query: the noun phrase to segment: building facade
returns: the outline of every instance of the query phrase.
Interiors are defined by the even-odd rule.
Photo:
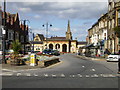
[[[92,25],[92,27],[88,30],[88,34],[87,38],[88,48],[90,49],[91,53],[91,54],[96,56],[99,55],[104,56],[104,53],[107,47],[107,30],[108,32],[107,27],[107,18],[108,14],[107,13],[103,15],[102,15],[94,25]]]
[[[22,45],[26,44],[27,43],[29,39],[27,38],[29,38],[28,33],[28,26],[27,25],[23,25],[22,22],[20,25],[19,14],[18,13],[14,14],[12,14],[7,12],[6,11],[4,15],[4,12],[2,12],[2,25],[4,25],[4,17],[5,19],[5,27],[6,33],[5,38],[6,42],[5,49],[7,50],[11,49],[11,45],[13,41],[18,40],[22,43]]]
[[[51,49],[55,50],[55,49],[61,52],[64,52],[69,53],[67,52],[76,53],[77,52],[79,47],[78,48],[78,44],[77,40],[73,40],[72,37],[72,33],[70,29],[70,21],[68,21],[67,32],[66,33],[66,37],[56,37],[58,36],[54,37],[53,37],[45,39],[43,35],[41,34],[37,34],[34,39],[35,40],[31,42],[32,44],[32,49],[34,45],[34,51],[41,51],[41,53],[44,49],[48,48],[46,49]]]
[[[106,50],[110,53],[116,53],[120,52],[120,35],[117,34],[114,29],[115,29],[115,28],[120,26],[120,0],[119,0],[116,2],[113,0],[109,0],[108,3],[108,12],[100,17],[96,23],[88,30],[88,34],[87,39],[88,45],[93,44],[95,44],[92,46],[96,46],[97,44],[98,48],[99,49],[95,49],[98,51],[93,51],[101,55],[104,55]]]
[[[120,49],[120,37],[119,39],[114,31],[114,28],[118,26],[119,28],[120,24],[120,0],[119,0],[116,2],[113,1],[115,0],[111,0],[109,1],[108,10],[108,37],[107,46],[108,50],[112,53],[118,53]]]

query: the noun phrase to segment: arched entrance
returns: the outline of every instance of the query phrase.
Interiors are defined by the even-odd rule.
[[[62,52],[67,52],[67,46],[68,45],[64,44],[62,46]]]
[[[56,50],[60,49],[60,45],[58,44],[56,44],[55,47],[55,49],[58,49]]]
[[[49,49],[53,49],[53,44],[49,44]]]

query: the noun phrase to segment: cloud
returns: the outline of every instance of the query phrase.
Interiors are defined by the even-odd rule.
[[[61,28],[53,27],[55,28],[50,28],[50,31],[56,32],[61,31]]]
[[[18,8],[18,10],[22,12],[26,12],[26,13],[31,11],[31,9],[29,8]]]
[[[37,19],[41,18],[41,16],[39,15],[35,15],[34,18]]]
[[[57,27],[51,27],[49,32],[49,36],[54,36],[56,35],[61,36],[65,36],[66,29],[63,25],[65,21],[66,20],[70,19],[70,21],[74,21],[75,20],[76,22],[71,24],[71,29],[73,37],[77,37],[81,39],[79,40],[85,39],[87,35],[87,28],[88,30],[90,26],[91,27],[94,22],[93,21],[98,19],[101,15],[102,14],[107,12],[107,2],[18,2],[12,2],[7,4],[8,6],[9,11],[15,12],[19,12],[20,16],[21,16],[26,19],[26,18],[30,20],[32,25],[37,28],[38,25],[35,24],[41,24],[41,22],[51,21],[56,24],[53,24],[59,26]],[[46,32],[45,27],[43,31],[43,29],[34,29],[32,30],[36,33],[40,33],[46,35],[45,30]],[[57,20],[60,20],[60,23],[58,23],[59,21]],[[37,21],[37,22],[34,21],[38,20]],[[76,24],[77,23],[77,26]]]
[[[40,14],[43,17],[49,15],[49,16],[53,16],[64,19],[66,18],[69,19],[69,18],[74,19],[89,19],[98,18],[101,14],[106,13],[107,9],[107,2],[77,2],[79,3],[75,2],[38,2],[30,3],[32,2],[24,3],[26,2],[22,3],[23,2],[19,3],[10,3],[14,5],[16,4],[16,5],[18,9],[18,11],[25,12],[27,11],[28,13],[28,11],[32,13]]]

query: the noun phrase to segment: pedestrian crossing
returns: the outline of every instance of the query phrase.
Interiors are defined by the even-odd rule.
[[[111,77],[109,78],[120,77],[120,75],[118,74],[95,74],[89,75],[85,74],[87,75],[83,74],[76,74],[66,75],[62,73],[63,74],[45,74],[47,73],[43,74],[31,73],[14,73],[9,72],[5,73],[1,73],[0,76],[15,76],[19,77],[23,76],[30,77],[40,77],[44,78],[42,77],[47,78],[47,77],[51,78],[49,77],[54,78],[97,78],[101,77],[106,78]]]

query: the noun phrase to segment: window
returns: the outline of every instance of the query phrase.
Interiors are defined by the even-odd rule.
[[[0,43],[0,50],[2,50],[2,43]]]
[[[20,38],[21,42],[24,42],[24,36],[21,36],[21,40]]]
[[[13,40],[13,33],[11,32],[9,32],[8,35],[9,40]]]
[[[120,9],[118,12],[118,26],[120,26]]]

